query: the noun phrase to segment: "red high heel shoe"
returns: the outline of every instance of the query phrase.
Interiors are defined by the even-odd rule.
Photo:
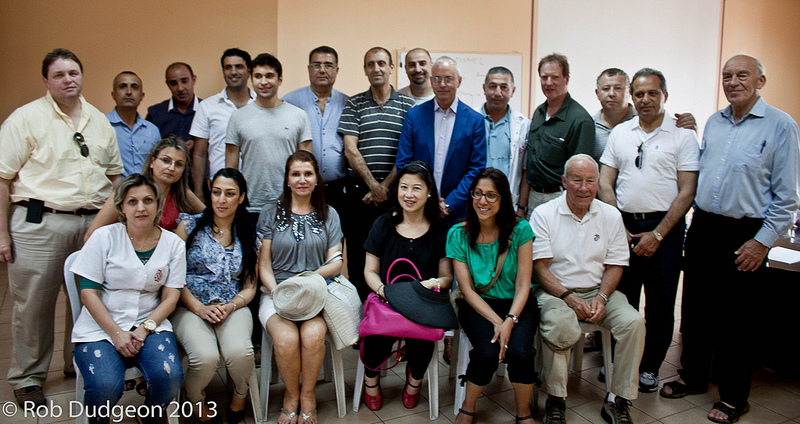
[[[365,379],[364,385],[365,389],[364,394],[364,400],[366,405],[370,410],[374,411],[379,410],[382,406],[382,392],[379,382],[372,386],[367,385]],[[378,394],[373,396],[368,394],[366,391],[366,388],[372,389],[378,387]]]
[[[412,409],[416,407],[419,403],[421,390],[414,394],[409,394],[406,389],[409,387],[416,389],[420,389],[422,382],[417,385],[410,384],[410,369],[411,368],[407,367],[406,372],[406,382],[404,386],[402,397],[404,407],[408,409]]]

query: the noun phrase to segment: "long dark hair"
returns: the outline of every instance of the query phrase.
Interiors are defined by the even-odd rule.
[[[439,206],[439,197],[435,182],[430,169],[423,161],[412,161],[404,166],[398,173],[394,183],[392,193],[395,204],[398,202],[398,192],[400,179],[405,175],[415,175],[422,179],[430,191],[430,195],[425,204],[424,211],[424,215],[432,227],[437,226],[442,222],[442,217],[441,210]],[[396,226],[401,223],[403,218],[401,206],[395,205],[391,216],[391,223]]]
[[[499,210],[495,217],[496,224],[499,228],[498,245],[498,252],[503,252],[508,248],[509,240],[512,235],[518,219],[514,211],[512,203],[512,197],[508,180],[504,173],[494,168],[486,168],[477,175],[470,186],[470,198],[472,193],[482,179],[488,179],[492,181],[500,197],[500,205]],[[467,208],[465,224],[465,231],[469,238],[471,247],[475,250],[477,243],[477,239],[480,232],[480,223],[473,204]]]
[[[212,188],[214,181],[221,177],[228,178],[234,181],[239,188],[241,194],[245,195],[244,201],[237,206],[232,229],[233,236],[240,241],[243,257],[243,273],[241,277],[242,281],[256,274],[257,253],[256,248],[256,231],[254,226],[250,222],[248,218],[247,208],[249,205],[247,194],[247,184],[245,178],[237,169],[231,168],[223,168],[216,173],[212,180]],[[210,201],[199,220],[198,219],[195,227],[187,238],[186,246],[191,246],[198,232],[207,227],[214,225],[214,212]]]
[[[279,201],[283,207],[278,209],[276,219],[278,221],[286,220],[291,222],[291,205],[292,193],[288,183],[289,172],[292,164],[295,162],[304,162],[312,164],[317,180],[317,184],[312,191],[311,200],[311,204],[318,218],[322,222],[326,222],[328,214],[328,207],[326,203],[324,191],[324,183],[319,170],[318,162],[312,153],[302,150],[298,150],[289,157],[286,162],[283,186],[283,192]]]
[[[150,166],[153,161],[157,160],[158,156],[163,149],[172,147],[182,152],[185,156],[185,166],[178,181],[174,183],[169,187],[169,191],[175,204],[179,211],[186,213],[193,212],[186,194],[188,190],[189,170],[191,167],[191,156],[188,148],[184,142],[178,137],[171,136],[161,140],[156,143],[146,156],[142,170],[142,174],[153,179],[153,173]],[[166,199],[167,193],[163,193]]]

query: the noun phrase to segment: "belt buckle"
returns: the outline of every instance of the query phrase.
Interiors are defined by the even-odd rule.
[[[633,214],[633,218],[636,220],[645,220],[646,218],[646,213],[638,213],[634,212]]]

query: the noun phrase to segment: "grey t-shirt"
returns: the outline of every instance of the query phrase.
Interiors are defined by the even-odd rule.
[[[312,138],[308,117],[304,111],[284,101],[280,106],[273,108],[264,108],[251,103],[233,112],[229,121],[225,143],[239,146],[241,157],[241,170],[248,184],[249,212],[258,213],[265,204],[275,202],[281,196],[286,160],[297,150],[300,143]]]
[[[328,217],[324,223],[319,220],[315,212],[305,215],[298,215],[288,211],[291,216],[291,221],[276,221],[277,210],[283,206],[279,204],[267,204],[262,210],[258,221],[257,230],[260,238],[272,240],[271,248],[272,258],[272,268],[278,283],[305,270],[317,270],[326,260],[327,250],[339,244],[343,237],[338,213],[332,207],[328,207]]]

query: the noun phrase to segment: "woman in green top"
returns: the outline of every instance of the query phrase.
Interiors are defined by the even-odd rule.
[[[470,189],[472,207],[468,208],[466,220],[449,231],[447,243],[447,257],[452,258],[456,279],[464,297],[458,301],[459,320],[473,346],[466,374],[467,381],[465,399],[456,418],[456,423],[470,423],[474,419],[476,403],[485,385],[489,383],[501,361],[508,365],[507,371],[515,393],[517,422],[533,423],[529,404],[535,378],[534,364],[535,352],[533,341],[539,319],[539,312],[535,298],[530,296],[532,265],[532,243],[534,235],[529,224],[515,215],[508,180],[502,172],[493,168],[485,168],[475,179]]]

